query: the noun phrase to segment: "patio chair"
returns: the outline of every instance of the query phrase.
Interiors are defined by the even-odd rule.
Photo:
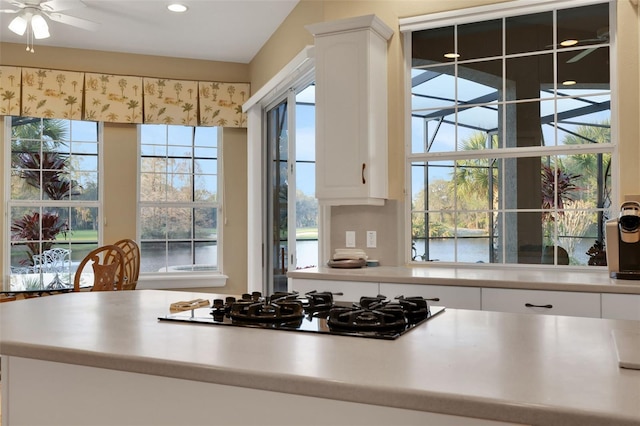
[[[71,259],[70,261],[71,250],[63,248],[53,248],[42,252],[33,256],[33,265],[31,268],[34,273],[46,273],[55,274],[53,281],[47,284],[47,289],[63,289],[68,287],[70,280],[70,271]],[[67,280],[61,279],[60,275],[67,275]]]
[[[105,291],[122,290],[122,286],[124,279],[124,271],[125,253],[120,247],[113,245],[106,245],[97,248],[90,252],[80,263],[74,277],[74,292],[80,291],[81,281],[91,274],[84,271],[90,264],[93,270],[93,285],[90,291]]]
[[[40,254],[33,255],[33,268],[34,272],[53,273],[61,273],[69,270],[71,250],[63,248],[52,248],[54,249],[45,250]]]

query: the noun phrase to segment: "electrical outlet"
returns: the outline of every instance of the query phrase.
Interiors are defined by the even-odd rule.
[[[355,244],[356,239],[355,235],[355,231],[346,231],[346,247],[349,248],[355,248],[356,246],[356,242]]]
[[[377,238],[376,231],[367,231],[367,248],[376,248],[377,244]]]

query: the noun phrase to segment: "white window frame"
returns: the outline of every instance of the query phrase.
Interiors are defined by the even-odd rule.
[[[405,120],[404,124],[405,138],[405,198],[404,233],[406,243],[404,249],[405,263],[415,265],[469,267],[480,267],[498,269],[536,268],[541,270],[554,268],[553,266],[543,265],[498,263],[476,264],[453,262],[416,262],[412,260],[411,242],[412,238],[412,216],[411,164],[416,158],[423,159],[425,155],[412,155],[412,144],[411,113],[412,109],[411,94],[412,47],[411,32],[433,28],[470,23],[553,10],[607,3],[610,5],[610,18],[611,25],[610,54],[612,59],[610,79],[611,107],[611,146],[610,150],[612,169],[619,170],[618,147],[618,115],[617,100],[618,96],[617,77],[617,56],[615,36],[616,21],[615,0],[516,0],[510,2],[405,18],[399,20],[403,41],[405,63],[404,92]],[[556,155],[558,150],[537,147],[527,148],[515,148],[520,155],[528,153],[532,156],[547,155]],[[484,153],[473,152],[473,158],[481,158],[485,157],[498,158],[509,156],[509,147]],[[619,187],[619,172],[613,172],[611,178],[612,201],[618,199]],[[601,152],[602,147],[576,147],[575,152],[584,153]],[[562,267],[566,270],[589,271],[600,271],[599,267],[574,266],[576,267]],[[447,154],[447,159],[470,158],[469,152],[457,152],[453,155]],[[429,160],[438,160],[438,154],[429,154]]]
[[[217,149],[218,153],[217,164],[217,191],[218,195],[217,212],[218,227],[217,232],[217,270],[207,271],[177,271],[155,272],[141,272],[137,289],[164,289],[187,288],[218,287],[224,287],[228,278],[223,272],[223,233],[225,216],[224,203],[224,179],[223,131],[222,127],[217,127]],[[137,240],[141,242],[140,211],[141,207],[140,194],[140,183],[141,173],[137,172],[136,188],[136,228]],[[139,172],[141,168],[141,127],[140,124],[137,129],[138,158],[137,165]],[[188,203],[188,207],[193,207],[193,203]],[[194,128],[199,126],[188,126]]]
[[[3,286],[0,290],[9,290],[11,271],[11,208],[15,205],[40,207],[50,205],[59,205],[61,201],[33,200],[21,200],[15,203],[11,200],[11,145],[12,116],[4,116],[4,160],[3,169],[5,186],[3,199],[5,204],[4,233],[6,236],[6,242],[4,248],[3,270],[8,272],[3,280]],[[82,201],[72,201],[62,202],[72,206],[81,206],[85,207],[96,208],[98,212],[97,225],[98,223],[98,235],[97,242],[98,246],[103,245],[104,231],[104,210],[103,206],[104,194],[104,126],[102,122],[97,122],[97,129],[98,161],[98,200],[94,201],[80,200]],[[62,119],[69,121],[85,121],[81,120]]]

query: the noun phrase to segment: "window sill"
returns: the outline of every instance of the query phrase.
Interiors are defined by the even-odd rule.
[[[174,273],[150,274],[146,274],[140,275],[136,289],[157,289],[161,290],[178,289],[210,288],[213,287],[225,287],[228,276],[218,273],[179,272]]]

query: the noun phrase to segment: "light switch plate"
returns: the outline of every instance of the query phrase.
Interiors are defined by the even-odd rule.
[[[367,248],[376,248],[377,244],[377,235],[376,231],[367,231],[367,237],[366,242]]]
[[[356,241],[355,235],[355,231],[346,231],[346,247],[349,248],[355,248],[356,246],[355,240]]]

